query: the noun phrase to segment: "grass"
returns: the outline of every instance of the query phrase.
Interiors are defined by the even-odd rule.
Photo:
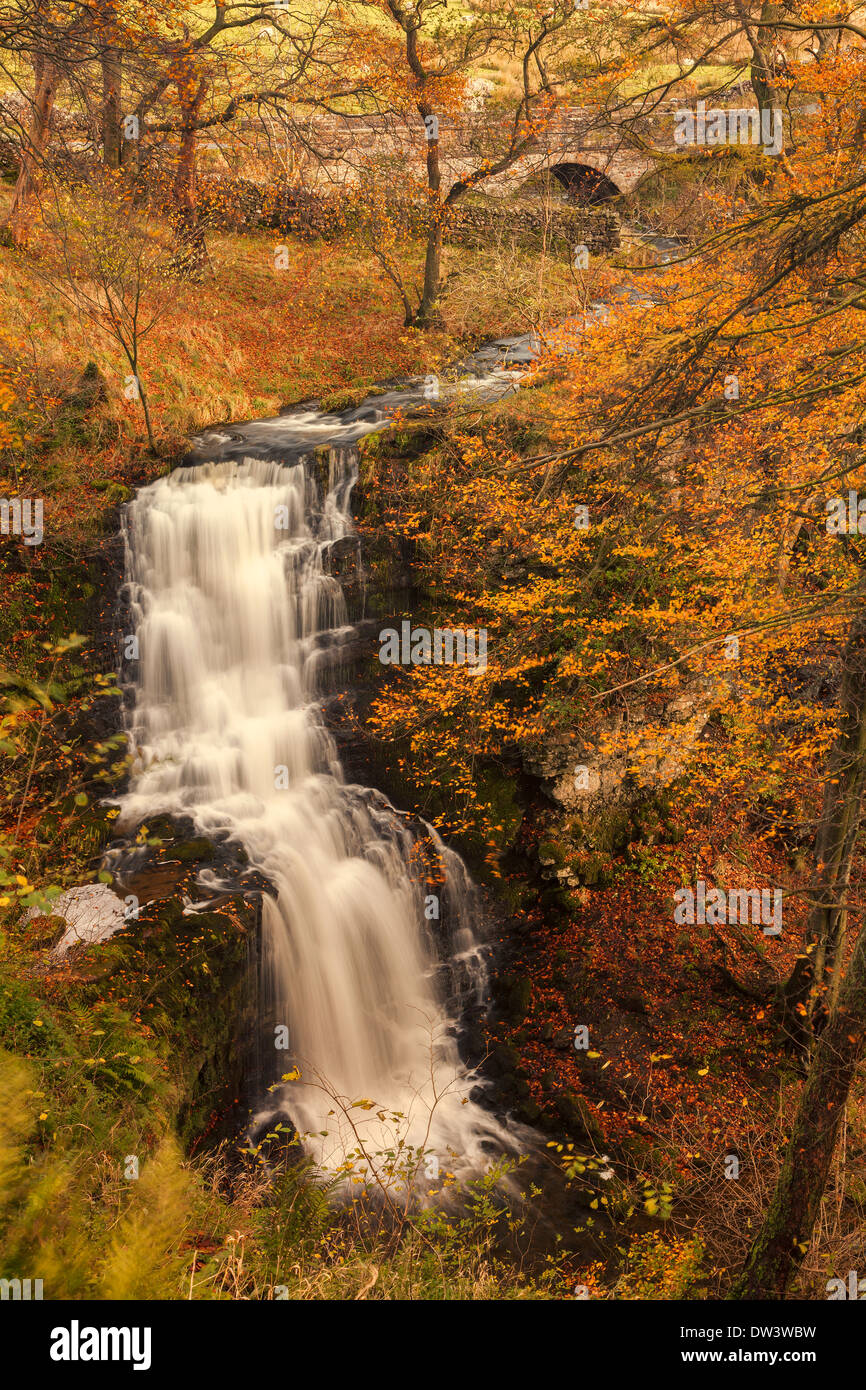
[[[655,90],[664,84],[677,83],[681,93],[703,95],[710,93],[722,92],[727,87],[745,79],[749,75],[746,66],[727,64],[700,64],[692,71],[674,62],[648,64],[640,68],[633,76],[622,83],[618,90],[623,98],[634,98]]]

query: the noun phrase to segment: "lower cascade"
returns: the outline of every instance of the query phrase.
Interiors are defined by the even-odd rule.
[[[460,1011],[483,1001],[487,974],[477,935],[478,897],[462,861],[425,822],[403,816],[378,792],[347,783],[319,701],[329,673],[353,634],[341,585],[328,571],[329,548],[354,534],[349,507],[358,464],[356,449],[331,449],[327,486],[304,458],[283,462],[249,457],[181,468],[140,491],[128,507],[125,525],[127,594],[140,655],[128,719],[134,765],[119,824],[128,829],[162,813],[190,816],[200,834],[240,844],[277,893],[263,896],[261,988],[264,1048],[275,1047],[264,1080],[259,1130],[277,1115],[289,1115],[312,1158],[329,1169],[343,1165],[368,1172],[395,1154],[413,1156],[426,1177],[477,1172],[512,1147],[502,1126],[477,1100],[479,1081],[461,1062],[457,1038]]]

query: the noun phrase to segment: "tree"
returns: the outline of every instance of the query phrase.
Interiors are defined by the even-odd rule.
[[[174,297],[171,257],[150,207],[134,202],[120,175],[106,172],[102,178],[92,180],[87,187],[69,187],[55,181],[51,214],[45,219],[53,240],[39,264],[42,275],[74,309],[111,337],[119,347],[129,368],[124,391],[127,399],[141,404],[149,447],[155,453],[156,445],[147,389],[142,373],[142,350],[146,340],[160,319],[171,310]]]
[[[860,930],[847,970],[842,975],[843,949],[852,854],[862,827],[862,799],[866,768],[866,622],[861,608],[854,620],[846,654],[843,728],[834,751],[816,847],[819,884],[826,894],[816,901],[810,922],[817,958],[808,978],[821,980],[828,956],[832,963],[830,1015],[816,1042],[813,1059],[798,1106],[778,1182],[744,1269],[731,1290],[731,1299],[781,1299],[806,1253],[822,1199],[856,1069],[866,1054],[866,930]]]
[[[423,279],[416,308],[410,312],[408,295],[401,289],[408,322],[424,328],[440,321],[438,303],[441,287],[443,237],[456,204],[466,193],[511,168],[538,143],[538,132],[555,107],[561,78],[554,65],[554,40],[574,19],[574,8],[563,0],[541,16],[532,7],[511,7],[507,15],[491,0],[475,7],[467,22],[447,22],[443,0],[421,0],[408,6],[400,0],[383,0],[382,9],[400,32],[405,92],[401,102],[415,109],[425,136],[426,208],[426,243]],[[440,141],[440,120],[461,114],[460,98],[479,60],[494,54],[518,60],[522,76],[518,94],[499,115],[506,134],[501,138],[487,121],[488,148],[479,151],[473,166],[453,177],[444,191]]]
[[[38,205],[43,169],[50,156],[52,124],[58,93],[63,84],[74,84],[81,93],[86,87],[89,68],[105,49],[105,14],[98,10],[95,21],[89,5],[74,0],[61,0],[48,8],[36,0],[18,0],[0,15],[0,48],[7,57],[1,68],[20,92],[20,64],[30,65],[33,73],[32,94],[23,99],[28,115],[17,123],[20,149],[20,166],[9,223],[11,242],[23,250],[29,243]],[[111,0],[103,0],[103,9]]]
[[[9,228],[13,244],[23,250],[29,242],[33,220],[33,207],[40,185],[39,168],[47,149],[50,126],[60,75],[50,61],[43,61],[37,68],[30,128],[21,153],[21,163],[9,223]]]

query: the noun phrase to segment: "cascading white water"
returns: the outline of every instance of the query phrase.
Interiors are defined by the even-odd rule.
[[[424,1172],[478,1170],[510,1145],[499,1123],[468,1096],[477,1083],[460,1062],[442,971],[463,982],[464,993],[483,990],[485,972],[473,930],[474,891],[462,863],[426,825],[412,829],[381,794],[347,784],[317,701],[323,657],[350,631],[341,585],[326,570],[329,545],[353,533],[349,505],[358,463],[355,451],[332,451],[328,488],[320,490],[312,467],[250,458],[182,469],[140,491],[127,509],[127,588],[141,655],[129,728],[134,755],[131,786],[122,803],[122,827],[165,813],[189,815],[201,833],[226,835],[240,843],[279,895],[263,899],[263,950],[271,1016],[289,1028],[290,1052],[276,1054],[278,1075],[296,1064],[302,1077],[276,1093],[318,1161],[330,1166],[343,1160],[358,1142],[337,1106],[372,1101],[376,1107],[350,1110],[368,1156],[402,1144],[427,1151]],[[436,949],[433,896],[448,922],[446,967]]]

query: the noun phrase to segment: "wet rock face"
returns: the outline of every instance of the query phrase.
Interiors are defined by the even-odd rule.
[[[218,906],[233,899],[255,902],[263,894],[275,891],[263,874],[250,868],[246,853],[241,846],[224,837],[207,838],[196,834],[191,819],[184,817],[163,816],[150,819],[110,847],[105,859],[106,868],[114,874],[114,889],[124,900],[135,899],[135,908],[179,896],[191,907],[200,908]]]

